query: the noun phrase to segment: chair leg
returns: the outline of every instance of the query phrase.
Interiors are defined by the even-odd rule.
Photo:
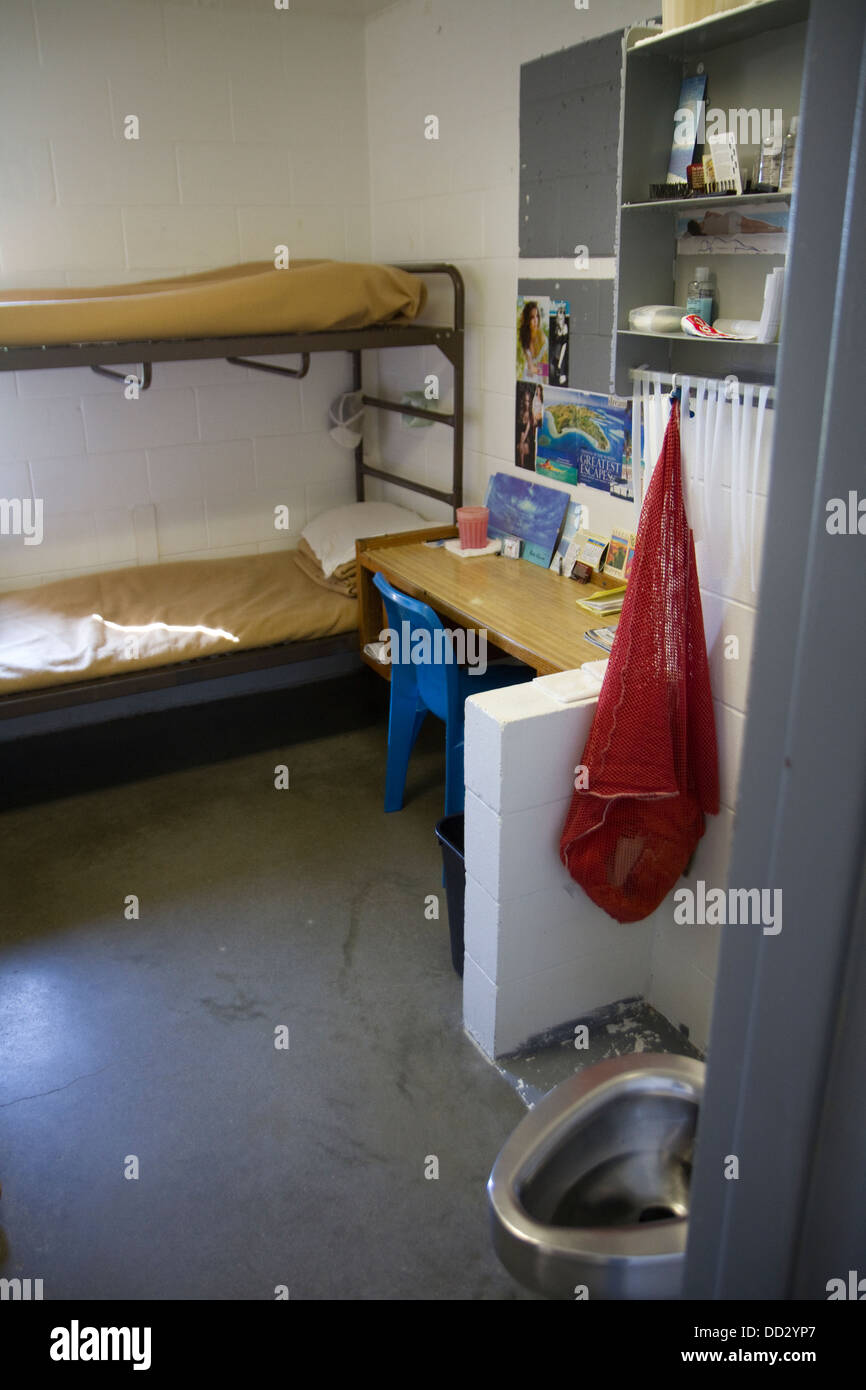
[[[459,815],[463,813],[465,800],[464,773],[464,734],[462,723],[458,731],[453,730],[450,724],[446,724],[446,781],[445,816]],[[458,738],[452,737],[456,731]]]
[[[392,691],[389,721],[385,800],[385,812],[392,812],[402,810],[409,758],[427,711],[418,707],[417,697],[396,697]]]

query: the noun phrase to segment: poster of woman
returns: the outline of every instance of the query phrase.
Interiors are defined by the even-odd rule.
[[[547,382],[549,370],[549,348],[547,327],[549,312],[549,300],[545,298],[529,299],[519,295],[517,302],[516,326],[517,332],[517,380]]]
[[[554,386],[567,387],[569,370],[569,302],[551,300],[549,314],[549,383]]]
[[[515,462],[516,466],[534,471],[536,458],[537,413],[533,408],[535,390],[541,391],[540,387],[536,388],[530,383],[518,382],[516,401],[516,421]]]

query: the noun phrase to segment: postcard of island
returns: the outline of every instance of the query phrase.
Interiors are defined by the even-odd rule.
[[[536,471],[571,485],[583,483],[606,492],[611,492],[611,484],[619,484],[630,470],[631,448],[631,403],[619,398],[549,386],[545,389],[543,419],[536,438]]]
[[[549,568],[569,501],[568,493],[515,475],[498,472],[490,476],[484,503],[489,510],[488,534],[491,539],[500,539],[507,536],[518,536],[523,542],[522,558],[545,568]]]

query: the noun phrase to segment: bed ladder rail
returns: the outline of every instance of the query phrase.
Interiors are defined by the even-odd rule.
[[[464,354],[465,286],[462,275],[456,267],[447,263],[418,263],[414,264],[398,264],[395,268],[417,275],[445,275],[450,279],[453,292],[452,324],[435,332],[435,345],[453,366],[453,410],[449,412],[430,409],[390,401],[363,393],[362,378],[362,351],[353,351],[353,390],[361,392],[364,405],[370,407],[446,425],[453,430],[452,469],[451,490],[446,491],[403,478],[387,470],[365,463],[363,441],[355,449],[356,495],[360,501],[364,500],[366,478],[374,478],[429,497],[450,506],[456,520],[456,511],[463,503]]]

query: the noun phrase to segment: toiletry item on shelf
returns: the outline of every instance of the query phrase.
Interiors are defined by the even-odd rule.
[[[755,164],[753,183],[753,190],[759,192],[774,192],[779,190],[781,174],[782,148],[782,136],[778,123],[773,121],[768,135],[762,140],[760,152]]]
[[[763,309],[759,327],[757,341],[765,343],[774,343],[778,337],[781,320],[781,310],[784,285],[784,268],[778,267],[766,277]]]
[[[698,315],[690,314],[683,317],[681,321],[682,330],[686,335],[700,338],[717,339],[724,339],[732,336],[720,331],[706,323],[704,319]]]
[[[716,318],[713,325],[717,332],[722,333],[732,338],[745,341],[757,340],[760,327],[759,321],[739,319]]]
[[[707,79],[705,74],[683,78],[675,118],[672,146],[666,183],[682,186],[684,191],[688,190],[687,170],[693,159],[705,96]]]
[[[705,191],[709,192],[715,183],[715,174],[712,157],[706,148],[702,158]]]
[[[788,133],[783,144],[781,159],[781,172],[779,188],[780,192],[789,193],[793,191],[794,168],[796,156],[796,149],[798,125],[798,117],[794,116],[791,120]]]
[[[647,305],[634,308],[629,313],[629,327],[632,331],[659,334],[679,333],[680,329],[680,322],[684,312],[683,306]]]
[[[725,134],[707,134],[706,142],[711,158],[713,169],[713,188],[717,191],[731,192],[736,195],[742,194],[742,182],[737,149],[736,136],[732,131]]]
[[[714,296],[713,273],[705,266],[697,266],[694,279],[688,284],[687,293],[686,315],[698,315],[708,324],[713,323],[714,313]]]

